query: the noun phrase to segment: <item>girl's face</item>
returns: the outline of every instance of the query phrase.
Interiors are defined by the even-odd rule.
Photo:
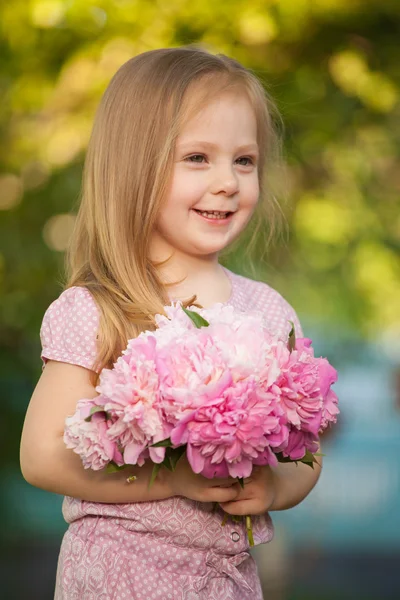
[[[248,99],[243,95],[225,93],[210,102],[183,127],[176,143],[172,181],[159,215],[152,241],[152,248],[158,260],[174,252],[201,258],[212,257],[231,243],[246,226],[256,206],[259,194],[257,129],[254,111]]]

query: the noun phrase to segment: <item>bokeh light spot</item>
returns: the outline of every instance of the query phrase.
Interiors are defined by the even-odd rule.
[[[53,165],[60,166],[64,165],[72,161],[83,147],[83,141],[79,130],[67,126],[60,127],[50,138],[45,149],[45,157],[48,162]]]
[[[342,245],[346,243],[351,236],[353,229],[351,214],[345,207],[330,199],[326,198],[319,198],[309,195],[305,195],[297,205],[295,217],[295,225],[300,237],[304,235],[308,238],[319,242]]]
[[[23,185],[21,179],[17,176],[13,174],[4,174],[0,176],[0,210],[8,210],[17,206],[20,202],[22,198],[23,192]]]
[[[243,14],[240,18],[239,24],[240,30],[240,37],[243,42],[249,45],[267,43],[274,39],[278,33],[278,28],[276,23],[268,13],[249,12]]]
[[[33,161],[24,165],[21,171],[21,175],[23,182],[24,188],[30,190],[38,188],[45,184],[48,180],[50,172],[48,166],[41,162],[37,161]]]
[[[34,25],[44,28],[50,28],[58,25],[63,19],[65,12],[65,8],[64,3],[60,0],[40,0],[42,1],[35,2],[32,7],[31,17]]]
[[[59,214],[51,217],[45,224],[43,230],[43,237],[45,242],[50,249],[61,252],[67,248],[75,223],[75,216],[68,214]]]
[[[370,71],[364,57],[360,53],[349,50],[338,53],[331,57],[329,63],[329,67],[332,78],[338,86],[343,90],[345,94],[352,96],[358,96],[363,103],[373,109],[380,112],[388,112],[393,109],[398,100],[398,91],[394,83],[383,73]]]

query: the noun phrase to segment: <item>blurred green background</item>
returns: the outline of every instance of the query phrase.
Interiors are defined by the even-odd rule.
[[[0,267],[1,493],[0,596],[6,600],[51,599],[59,541],[65,528],[60,511],[60,498],[29,487],[19,474],[18,451],[24,413],[41,370],[39,330],[44,311],[61,291],[64,250],[67,244],[79,192],[83,159],[98,99],[119,66],[135,54],[159,47],[203,42],[211,51],[227,53],[255,71],[276,101],[286,126],[285,151],[287,165],[281,177],[290,201],[282,206],[290,226],[290,236],[270,249],[267,263],[256,263],[257,276],[276,288],[294,305],[319,354],[327,355],[339,370],[337,389],[343,406],[340,424],[325,443],[325,469],[319,485],[301,506],[276,516],[277,539],[258,556],[268,600],[394,599],[400,597],[399,559],[400,555],[400,309],[400,1],[394,0],[98,0],[0,0]],[[226,264],[234,270],[248,273],[240,247]]]

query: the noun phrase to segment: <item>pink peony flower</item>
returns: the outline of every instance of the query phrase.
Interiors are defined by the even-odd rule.
[[[160,392],[162,407],[168,421],[174,425],[186,415],[199,407],[207,400],[211,398],[218,398],[226,387],[230,385],[232,378],[212,338],[206,334],[207,329],[191,332],[179,339],[171,341],[166,347],[160,349],[156,361],[160,384]]]
[[[124,460],[126,464],[137,464],[141,466],[149,455],[154,462],[162,462],[165,454],[165,448],[151,448],[147,450],[148,446],[169,437],[170,428],[163,418],[159,405],[159,380],[155,363],[156,341],[153,335],[130,340],[127,348],[115,364],[113,369],[104,369],[100,376],[100,383],[96,389],[101,395],[105,411],[113,417],[114,421],[106,434],[111,441],[124,448]]]
[[[132,464],[143,465],[148,458],[155,463],[164,462],[166,447],[154,447],[155,443],[170,439],[174,447],[185,445],[188,459],[194,472],[210,477],[248,477],[254,465],[276,465],[279,453],[293,460],[302,460],[307,450],[313,453],[318,450],[318,434],[331,423],[335,422],[338,412],[336,394],[330,389],[338,375],[325,358],[315,358],[310,339],[298,339],[294,350],[290,352],[285,341],[272,335],[262,315],[236,312],[233,307],[218,304],[209,309],[195,309],[210,325],[197,328],[178,302],[164,308],[165,315],[156,315],[157,330],[144,332],[132,340],[112,368],[103,370],[96,390],[101,394],[96,399],[79,401],[75,415],[67,418],[64,439],[66,444],[81,456],[86,468],[101,469],[113,460],[117,465]]]
[[[253,462],[258,459],[258,464],[276,464],[276,456],[267,450],[268,446],[284,444],[288,434],[286,426],[282,426],[280,418],[275,412],[276,406],[273,396],[258,394],[255,379],[249,378],[225,388],[219,397],[210,399],[179,422],[171,432],[171,441],[175,446],[187,444],[187,456],[193,471],[209,478],[228,474],[234,477],[247,477],[251,473]]]
[[[182,305],[181,302],[176,302],[164,307],[165,315],[155,315],[155,320],[157,327],[157,331],[153,332],[157,339],[157,348],[164,348],[170,341],[174,341],[189,331],[196,331],[196,327],[191,320],[182,309]]]
[[[243,322],[233,333],[230,325],[217,323],[209,327],[209,333],[220,352],[235,382],[245,377],[254,376],[260,383],[265,380],[267,386],[272,385],[280,375],[280,370],[276,355],[276,342],[263,327],[262,320],[249,319],[249,323]]]
[[[324,398],[324,403],[320,428],[319,433],[321,433],[331,424],[337,422],[337,416],[340,412],[337,405],[338,403],[338,398],[336,394],[333,390],[329,390]]]
[[[81,457],[84,467],[96,470],[103,469],[111,460],[119,465],[123,464],[122,456],[116,444],[108,438],[107,433],[112,423],[106,416],[105,412],[97,412],[92,416],[90,421],[86,421],[82,414],[89,413],[92,408],[98,406],[91,400],[79,400],[75,414],[66,418],[66,425],[63,438],[67,448],[71,449]]]
[[[320,433],[327,428],[330,423],[336,423],[339,412],[338,405],[338,399],[336,393],[330,388],[337,380],[337,372],[329,363],[325,358],[318,358],[319,369],[321,392],[323,399],[323,405],[321,421],[319,432]]]
[[[273,346],[275,339],[268,331],[265,320],[260,314],[242,313],[235,311],[232,306],[218,304],[209,309],[198,311],[211,324],[207,329],[207,334],[214,340],[214,344],[219,348],[224,359],[229,368],[234,371],[238,366],[242,373],[246,372],[257,377],[262,371],[266,371],[268,365],[269,372],[277,371],[277,364],[271,364],[276,355]]]
[[[299,430],[293,427],[290,431],[288,441],[282,451],[283,455],[290,458],[292,461],[300,460],[305,456],[307,449],[313,454],[318,451],[319,446],[318,441],[318,437],[310,432]]]
[[[281,347],[278,357],[281,374],[270,389],[279,396],[281,405],[289,424],[300,430],[311,433],[316,437],[326,421],[333,420],[335,414],[334,401],[330,391],[330,385],[336,381],[337,373],[325,359],[315,358],[310,340],[306,338],[296,340],[296,348],[291,354],[287,348]],[[323,409],[327,401],[330,409]]]

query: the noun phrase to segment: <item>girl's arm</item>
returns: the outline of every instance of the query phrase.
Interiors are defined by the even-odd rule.
[[[322,467],[314,463],[314,469],[302,463],[279,463],[277,467],[255,467],[248,481],[235,500],[220,504],[226,512],[235,515],[262,514],[268,511],[286,510],[295,506],[305,499],[317,483]],[[322,465],[322,457],[320,456],[317,461]]]
[[[233,479],[209,480],[191,472],[184,460],[180,460],[174,475],[162,468],[150,490],[148,486],[152,466],[134,467],[112,474],[84,468],[79,456],[65,446],[63,439],[65,418],[75,412],[77,401],[83,398],[94,398],[97,394],[90,381],[90,371],[80,366],[54,361],[48,361],[31,399],[26,416],[21,439],[20,458],[22,474],[28,483],[51,492],[74,497],[94,502],[111,503],[129,503],[165,499],[172,496],[179,495],[205,502],[217,502],[234,500],[238,493],[238,488]],[[127,477],[133,474],[137,475],[138,479],[129,485],[126,481]]]
[[[319,464],[314,463],[314,469],[303,463],[279,463],[277,467],[271,469],[274,492],[274,499],[269,509],[270,511],[277,510],[285,510],[295,506],[305,499],[315,486],[321,473],[322,458],[320,455],[317,459]]]

